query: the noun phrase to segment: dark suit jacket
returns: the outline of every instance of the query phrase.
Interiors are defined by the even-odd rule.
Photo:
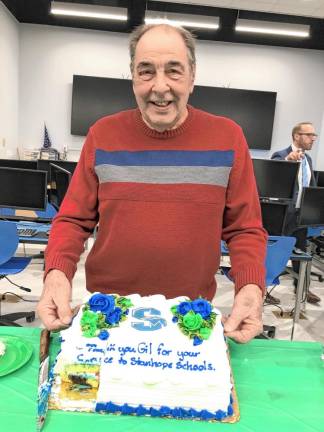
[[[295,204],[297,200],[299,189],[298,180],[296,183],[294,193],[294,197],[292,202],[288,209],[286,220],[285,230],[285,234],[290,234],[297,229],[297,218],[299,209],[295,209]],[[275,152],[271,157],[271,159],[276,160],[285,160],[289,153],[293,151],[292,147],[290,146],[282,150]],[[306,158],[310,168],[311,174],[310,186],[316,186],[316,182],[313,169],[311,157],[305,153]]]

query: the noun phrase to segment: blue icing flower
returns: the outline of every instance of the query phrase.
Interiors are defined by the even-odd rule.
[[[204,319],[208,319],[212,310],[212,306],[211,305],[207,300],[200,298],[199,299],[193,300],[192,303],[192,308],[195,313],[199,313]]]
[[[172,319],[173,324],[174,323],[177,323],[178,321],[178,319],[175,315]]]
[[[107,330],[103,329],[102,329],[99,334],[98,337],[102,340],[107,340],[109,337],[109,332]]]
[[[196,336],[195,336],[193,340],[193,345],[196,346],[202,344],[203,340]]]
[[[122,313],[122,309],[118,307],[117,307],[108,315],[106,315],[106,319],[105,320],[107,324],[113,325],[119,323],[119,322],[121,318]]]
[[[169,407],[165,406],[161,406],[160,411],[160,415],[162,416],[166,416],[170,415],[171,411],[171,409]]]
[[[135,409],[135,413],[140,416],[144,415],[149,413],[149,410],[148,410],[141,405],[140,405]]]
[[[115,300],[113,296],[111,295],[107,295],[99,293],[98,294],[94,294],[89,300],[89,302],[90,310],[94,312],[101,312],[105,314],[108,314],[112,312],[115,306]]]
[[[228,407],[227,414],[228,416],[232,416],[234,411],[233,412],[233,408],[232,405],[229,405]]]
[[[215,416],[216,420],[222,420],[225,416],[226,418],[226,413],[223,411],[221,410],[217,410]]]
[[[106,403],[100,402],[99,401],[96,405],[95,410],[96,412],[105,411],[106,411]]]
[[[183,301],[185,302],[181,302],[177,307],[177,312],[182,315],[184,315],[190,311],[191,309],[192,311],[191,302]]]
[[[230,404],[234,403],[233,402],[233,397],[231,393],[230,398]]]

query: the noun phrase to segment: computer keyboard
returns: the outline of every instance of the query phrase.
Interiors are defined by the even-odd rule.
[[[19,228],[17,229],[19,237],[32,237],[36,235],[37,233],[37,229],[31,228]]]

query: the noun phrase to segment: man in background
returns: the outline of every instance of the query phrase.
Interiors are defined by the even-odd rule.
[[[296,243],[295,248],[306,252],[307,238],[307,228],[298,228],[297,219],[299,214],[302,192],[303,187],[316,186],[311,157],[306,152],[312,149],[314,142],[317,137],[313,124],[310,122],[300,122],[293,127],[292,132],[292,144],[283,150],[275,152],[270,159],[300,162],[300,166],[293,204],[288,210],[286,226],[285,227],[285,234],[296,237]],[[307,297],[308,303],[318,303],[321,299],[309,290]],[[295,272],[299,273],[299,262],[293,262],[293,268]],[[295,289],[298,281],[294,280]]]

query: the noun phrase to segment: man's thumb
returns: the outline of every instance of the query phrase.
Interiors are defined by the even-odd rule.
[[[224,327],[224,331],[227,333],[235,331],[239,326],[243,319],[243,317],[242,317],[233,310],[231,314],[227,319],[225,322]]]
[[[58,316],[60,320],[62,323],[67,325],[71,322],[72,316],[72,311],[68,302],[63,302],[61,301],[57,306],[57,310]]]

